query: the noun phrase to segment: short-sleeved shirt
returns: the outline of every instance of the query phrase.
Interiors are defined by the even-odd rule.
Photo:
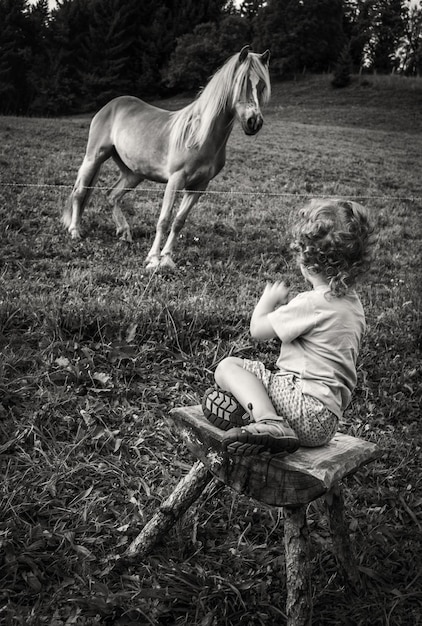
[[[293,374],[301,380],[302,392],[321,400],[327,408],[340,417],[350,401],[351,394],[356,384],[356,363],[362,335],[365,329],[365,318],[362,304],[354,290],[341,297],[332,296],[326,286],[321,286],[311,291],[299,294],[288,303],[281,306],[267,316],[276,334],[282,342],[280,354],[277,363],[280,374]]]

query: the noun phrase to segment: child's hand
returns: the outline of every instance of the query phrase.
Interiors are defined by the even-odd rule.
[[[287,303],[288,299],[289,292],[289,288],[284,281],[277,281],[273,283],[267,283],[263,293],[262,298],[267,305],[270,310],[273,310],[279,306]]]
[[[251,334],[255,339],[264,340],[270,339],[276,337],[276,334],[271,323],[267,316],[274,311],[279,306],[287,303],[289,291],[288,287],[284,281],[277,281],[273,283],[267,283],[263,293],[252,314],[250,326]]]

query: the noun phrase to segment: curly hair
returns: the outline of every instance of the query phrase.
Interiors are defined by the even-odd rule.
[[[370,222],[367,209],[358,203],[336,199],[313,199],[300,211],[298,220],[293,230],[294,241],[291,246],[298,256],[298,260],[310,273],[322,273],[329,283],[331,295],[338,297],[345,295],[349,289],[355,285],[357,279],[366,272],[370,265],[374,240],[373,233],[373,228]]]

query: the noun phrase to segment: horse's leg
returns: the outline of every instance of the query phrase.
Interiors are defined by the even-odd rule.
[[[168,237],[166,243],[161,252],[161,256],[160,267],[165,267],[171,269],[175,269],[175,264],[172,258],[173,249],[176,239],[184,225],[187,218],[192,208],[198,201],[203,192],[206,188],[208,183],[207,183],[193,191],[188,191],[184,193],[179,209],[174,220]]]
[[[91,195],[102,164],[111,155],[103,152],[93,158],[86,154],[78,173],[76,181],[63,213],[62,218],[63,223],[71,235],[72,239],[80,239],[80,226],[83,211]]]
[[[116,234],[121,236],[121,240],[129,242],[132,242],[132,238],[130,228],[128,223],[118,203],[119,203],[122,198],[130,189],[134,189],[144,178],[144,177],[131,171],[123,162],[117,154],[118,153],[113,154],[113,159],[122,171],[119,178],[108,195],[108,198],[113,206],[113,211],[112,215],[116,226]]]
[[[160,265],[160,251],[161,241],[164,233],[168,228],[172,210],[175,200],[177,191],[184,189],[184,174],[180,172],[177,172],[169,178],[165,191],[161,210],[157,224],[155,237],[153,243],[146,259],[146,268],[151,271]]]

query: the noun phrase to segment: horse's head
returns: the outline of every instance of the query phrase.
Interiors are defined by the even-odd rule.
[[[225,63],[214,75],[193,103],[173,114],[171,125],[172,142],[174,146],[198,149],[203,146],[210,134],[221,132],[222,136],[213,141],[213,145],[221,145],[221,141],[227,141],[228,135],[232,129],[233,117],[237,117],[246,135],[254,135],[261,129],[263,122],[261,111],[261,106],[269,100],[271,90],[268,66],[270,55],[268,50],[262,54],[253,53],[249,51],[249,46],[245,46],[239,53],[232,56]],[[221,123],[216,125],[216,119],[221,117]]]
[[[270,55],[269,49],[262,54],[257,54],[249,51],[249,46],[245,46],[240,52],[238,56],[238,67],[235,79],[236,88],[233,93],[234,99],[234,106],[236,114],[246,135],[254,135],[260,130],[263,124],[263,117],[261,111],[261,105],[266,103],[269,99],[271,90],[268,66]]]

